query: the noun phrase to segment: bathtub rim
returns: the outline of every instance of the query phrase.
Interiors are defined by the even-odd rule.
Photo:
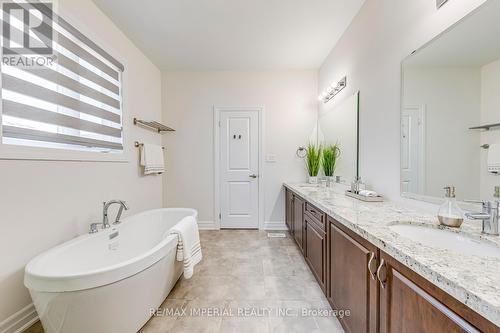
[[[28,289],[43,292],[65,292],[89,289],[99,287],[116,282],[141,272],[154,264],[167,255],[172,249],[176,250],[177,244],[177,236],[173,235],[169,235],[147,251],[131,258],[106,267],[82,272],[75,274],[59,274],[57,275],[48,273],[42,274],[36,272],[38,262],[48,256],[55,255],[66,247],[73,246],[86,240],[92,237],[102,236],[103,232],[109,234],[115,230],[119,230],[128,224],[134,218],[140,218],[141,215],[151,214],[156,212],[173,211],[186,211],[191,213],[178,220],[173,226],[185,218],[191,216],[197,219],[198,211],[191,208],[160,208],[144,211],[124,218],[120,224],[96,234],[84,234],[49,249],[38,255],[29,261],[25,268],[24,280],[24,284]]]

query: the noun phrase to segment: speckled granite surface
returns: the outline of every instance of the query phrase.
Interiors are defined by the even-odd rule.
[[[340,185],[332,189],[322,188],[307,184],[284,183],[284,186],[291,190],[346,226],[356,233],[439,287],[472,309],[500,327],[500,258],[459,254],[448,250],[435,247],[430,247],[403,237],[392,231],[389,226],[395,224],[422,224],[438,227],[437,216],[408,208],[391,202],[373,203],[362,202],[345,196],[344,192],[346,188]],[[452,229],[448,230],[463,233],[472,238],[500,246],[500,236],[482,236],[480,222],[473,222],[465,221],[460,230]]]

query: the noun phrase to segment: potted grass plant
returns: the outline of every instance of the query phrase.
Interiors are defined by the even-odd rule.
[[[334,182],[333,179],[338,159],[340,155],[341,151],[338,144],[339,143],[327,146],[323,150],[322,164],[324,172],[326,178],[326,182],[328,186],[332,186]]]
[[[313,184],[317,184],[319,178],[317,178],[321,164],[322,149],[322,145],[317,145],[310,143],[307,148],[306,161],[306,165],[309,177],[309,183]]]

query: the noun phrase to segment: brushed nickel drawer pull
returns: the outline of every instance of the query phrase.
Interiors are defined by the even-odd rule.
[[[387,280],[387,270],[384,259],[381,259],[381,262],[377,270],[377,277],[380,282],[380,284],[383,290],[385,288]]]
[[[376,280],[376,276],[377,272],[376,273],[377,267],[377,261],[375,257],[375,253],[373,252],[371,252],[370,257],[368,264],[368,269],[370,273],[371,278],[374,280]]]

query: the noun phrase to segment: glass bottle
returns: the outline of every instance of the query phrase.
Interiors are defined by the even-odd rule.
[[[448,186],[444,188],[446,191],[445,197],[445,201],[440,207],[438,213],[438,219],[441,224],[450,227],[460,227],[463,222],[464,218],[464,213],[461,208],[457,204],[455,196],[455,186]]]

